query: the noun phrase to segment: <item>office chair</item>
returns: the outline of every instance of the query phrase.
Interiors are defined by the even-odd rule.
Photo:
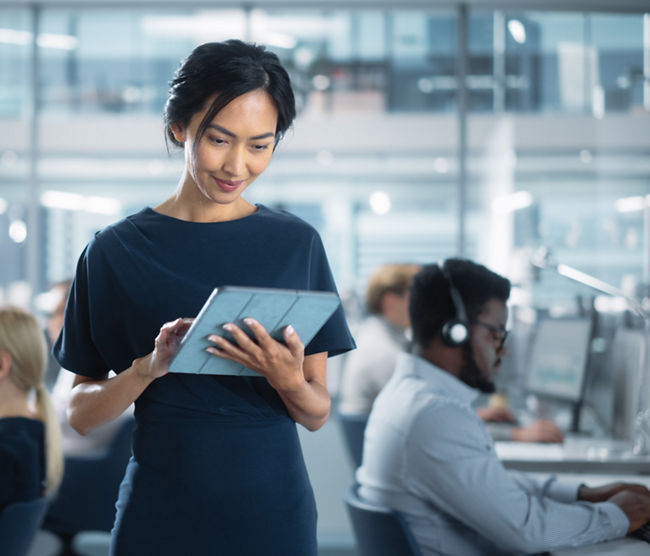
[[[101,531],[110,532],[114,523],[115,508],[119,487],[128,461],[131,454],[131,441],[136,419],[130,415],[121,424],[106,449],[90,454],[66,456],[64,463],[64,473],[60,487],[50,505],[42,527],[59,536],[65,545],[69,547],[75,534],[81,531]]]
[[[36,534],[43,520],[47,507],[48,501],[46,497],[41,497],[34,500],[17,502],[7,505],[0,515],[0,553],[4,556],[25,556],[28,552]]]
[[[351,458],[355,468],[360,467],[362,460],[364,434],[368,418],[367,414],[347,414],[338,412],[338,417],[340,421],[342,428],[347,451]]]
[[[398,512],[388,508],[371,504],[360,499],[357,493],[357,484],[349,487],[345,495],[345,504],[352,524],[359,556],[423,556],[402,515]]]

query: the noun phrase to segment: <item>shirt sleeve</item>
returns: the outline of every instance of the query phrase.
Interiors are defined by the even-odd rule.
[[[312,340],[305,348],[306,355],[324,352],[328,352],[328,356],[334,356],[348,351],[357,347],[348,327],[343,307],[340,305],[334,313]],[[310,263],[308,281],[308,289],[316,291],[328,291],[338,293],[321,238],[318,234],[314,233],[310,247],[309,259]]]
[[[428,406],[416,415],[407,445],[410,452],[406,460],[411,468],[408,474],[415,479],[412,487],[446,513],[464,523],[505,550],[530,553],[547,551],[561,547],[580,546],[625,536],[629,525],[624,513],[614,504],[575,501],[575,489],[572,495],[566,491],[555,490],[554,479],[544,482],[538,482],[527,476],[507,471],[497,457],[491,439],[477,416],[468,408],[461,405],[449,404],[445,406]]]
[[[93,329],[92,314],[93,310],[92,293],[90,289],[89,276],[91,272],[91,250],[93,241],[84,250],[80,256],[77,266],[76,272],[65,309],[65,315],[63,328],[52,349],[53,356],[63,368],[84,376],[95,378],[101,378],[110,370],[98,352],[92,337]]]

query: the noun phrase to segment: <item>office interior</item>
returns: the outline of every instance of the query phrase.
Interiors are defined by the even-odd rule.
[[[509,352],[499,379],[499,389],[522,414],[544,411],[585,440],[601,437],[635,443],[638,457],[632,473],[650,473],[650,444],[644,426],[650,388],[648,345],[650,274],[650,7],[646,0],[468,1],[405,0],[400,2],[255,0],[248,2],[90,1],[0,1],[0,301],[39,310],[36,300],[51,284],[72,276],[81,250],[96,231],[122,217],[160,202],[174,190],[183,165],[182,154],[165,145],[161,115],[169,81],[181,58],[199,43],[237,38],[268,44],[290,71],[298,102],[298,117],[266,171],[244,194],[250,201],[286,209],[313,224],[320,231],[352,328],[363,318],[363,296],[367,278],[378,265],[391,262],[430,263],[453,256],[471,257],[512,280]],[[319,540],[323,554],[354,554],[354,542],[342,495],[354,478],[335,412],[321,431],[300,433],[319,508]],[[535,347],[541,324],[548,321],[589,322],[587,336],[568,343],[564,334],[547,333],[563,353],[578,351],[579,373],[532,385],[529,370],[546,351]],[[335,405],[344,361],[334,357],[328,365],[328,385]]]

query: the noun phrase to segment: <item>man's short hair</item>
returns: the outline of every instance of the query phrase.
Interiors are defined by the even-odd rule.
[[[450,287],[438,264],[424,265],[414,277],[411,292],[409,310],[414,342],[422,347],[426,347],[433,338],[440,335],[444,323],[457,316],[450,292]],[[451,258],[444,261],[444,269],[462,298],[470,324],[475,320],[489,300],[494,298],[506,302],[510,294],[510,281],[483,266],[467,259]]]
[[[366,293],[366,304],[368,312],[372,314],[382,314],[382,299],[386,293],[394,293],[401,296],[407,292],[411,284],[413,277],[420,269],[420,265],[410,264],[399,264],[397,263],[384,265],[378,268],[370,277]]]

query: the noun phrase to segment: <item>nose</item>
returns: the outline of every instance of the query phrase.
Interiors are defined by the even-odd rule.
[[[242,177],[246,166],[246,154],[243,146],[236,145],[229,149],[223,164],[223,170],[231,176],[234,177]]]

